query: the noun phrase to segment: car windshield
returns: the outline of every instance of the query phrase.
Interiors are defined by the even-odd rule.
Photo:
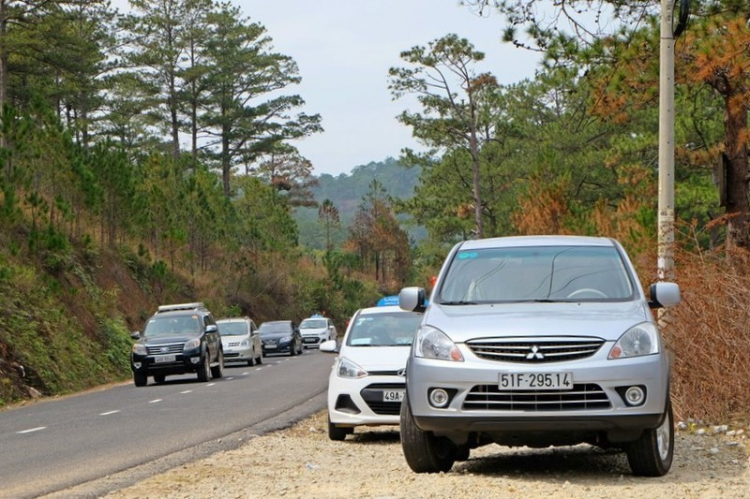
[[[260,335],[272,334],[285,333],[290,333],[291,329],[289,323],[279,322],[281,323],[265,323],[261,324],[258,330]]]
[[[244,335],[248,334],[248,328],[246,322],[217,322],[220,334],[223,336]]]
[[[300,325],[300,329],[317,329],[326,328],[327,326],[325,319],[305,319]]]
[[[159,316],[151,318],[146,325],[144,332],[144,337],[152,337],[176,335],[191,334],[198,334],[201,332],[199,316],[195,315],[184,315],[182,316],[173,316],[169,317]]]
[[[390,313],[360,314],[355,318],[348,336],[347,346],[406,346],[411,345],[414,335],[422,317],[419,313],[399,311]]]
[[[616,248],[597,246],[537,246],[467,250],[460,251],[454,256],[440,289],[437,301],[446,305],[504,302],[547,301],[619,301],[632,299],[634,288],[629,272]]]

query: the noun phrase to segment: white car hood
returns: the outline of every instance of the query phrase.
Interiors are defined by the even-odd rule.
[[[325,327],[323,328],[310,328],[300,329],[300,332],[302,336],[317,336],[321,334],[323,334],[327,332],[327,328]]]
[[[637,301],[610,303],[518,303],[483,305],[446,306],[433,303],[428,309],[425,324],[436,328],[447,334],[453,341],[464,342],[471,339],[493,337],[585,336],[594,336],[609,340],[616,340],[626,331],[635,324],[653,320],[650,310],[644,302]]]
[[[348,359],[354,362],[367,371],[394,371],[405,368],[411,345],[403,345],[405,346],[379,347],[371,347],[367,346],[357,347],[347,347],[340,352],[340,356]]]

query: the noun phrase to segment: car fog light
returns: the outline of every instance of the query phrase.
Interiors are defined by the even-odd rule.
[[[142,365],[142,363],[140,362],[134,362],[133,364],[135,368],[136,369],[140,369]]]
[[[643,389],[639,386],[632,386],[627,389],[625,393],[625,399],[627,404],[631,406],[636,406],[640,405],[644,402],[645,396]]]
[[[200,357],[192,357],[191,360],[192,364],[198,364],[200,361]]]
[[[449,402],[450,398],[448,393],[444,389],[438,388],[432,390],[429,394],[429,398],[430,404],[437,408],[443,408],[447,406]]]

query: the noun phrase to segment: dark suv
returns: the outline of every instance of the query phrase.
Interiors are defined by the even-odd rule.
[[[163,383],[167,375],[196,373],[199,381],[208,381],[210,377],[219,378],[223,376],[224,363],[222,345],[216,321],[208,309],[200,302],[159,306],[157,312],[147,321],[143,333],[133,332],[131,336],[137,340],[131,351],[131,368],[133,372],[134,384],[138,387],[147,385],[148,376],[153,376],[155,383]]]

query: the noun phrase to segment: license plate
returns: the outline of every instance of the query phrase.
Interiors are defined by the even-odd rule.
[[[383,401],[388,402],[402,402],[404,398],[405,394],[405,390],[385,390],[383,393]]]
[[[154,362],[157,363],[162,363],[175,362],[176,360],[176,356],[174,355],[163,355],[159,356],[155,356],[154,358]]]
[[[499,376],[499,388],[502,390],[521,390],[525,389],[529,390],[571,390],[573,387],[573,376],[571,372],[560,372],[556,373],[501,373]]]
[[[277,347],[277,345],[269,345],[271,344],[265,346],[266,349],[276,349]]]

